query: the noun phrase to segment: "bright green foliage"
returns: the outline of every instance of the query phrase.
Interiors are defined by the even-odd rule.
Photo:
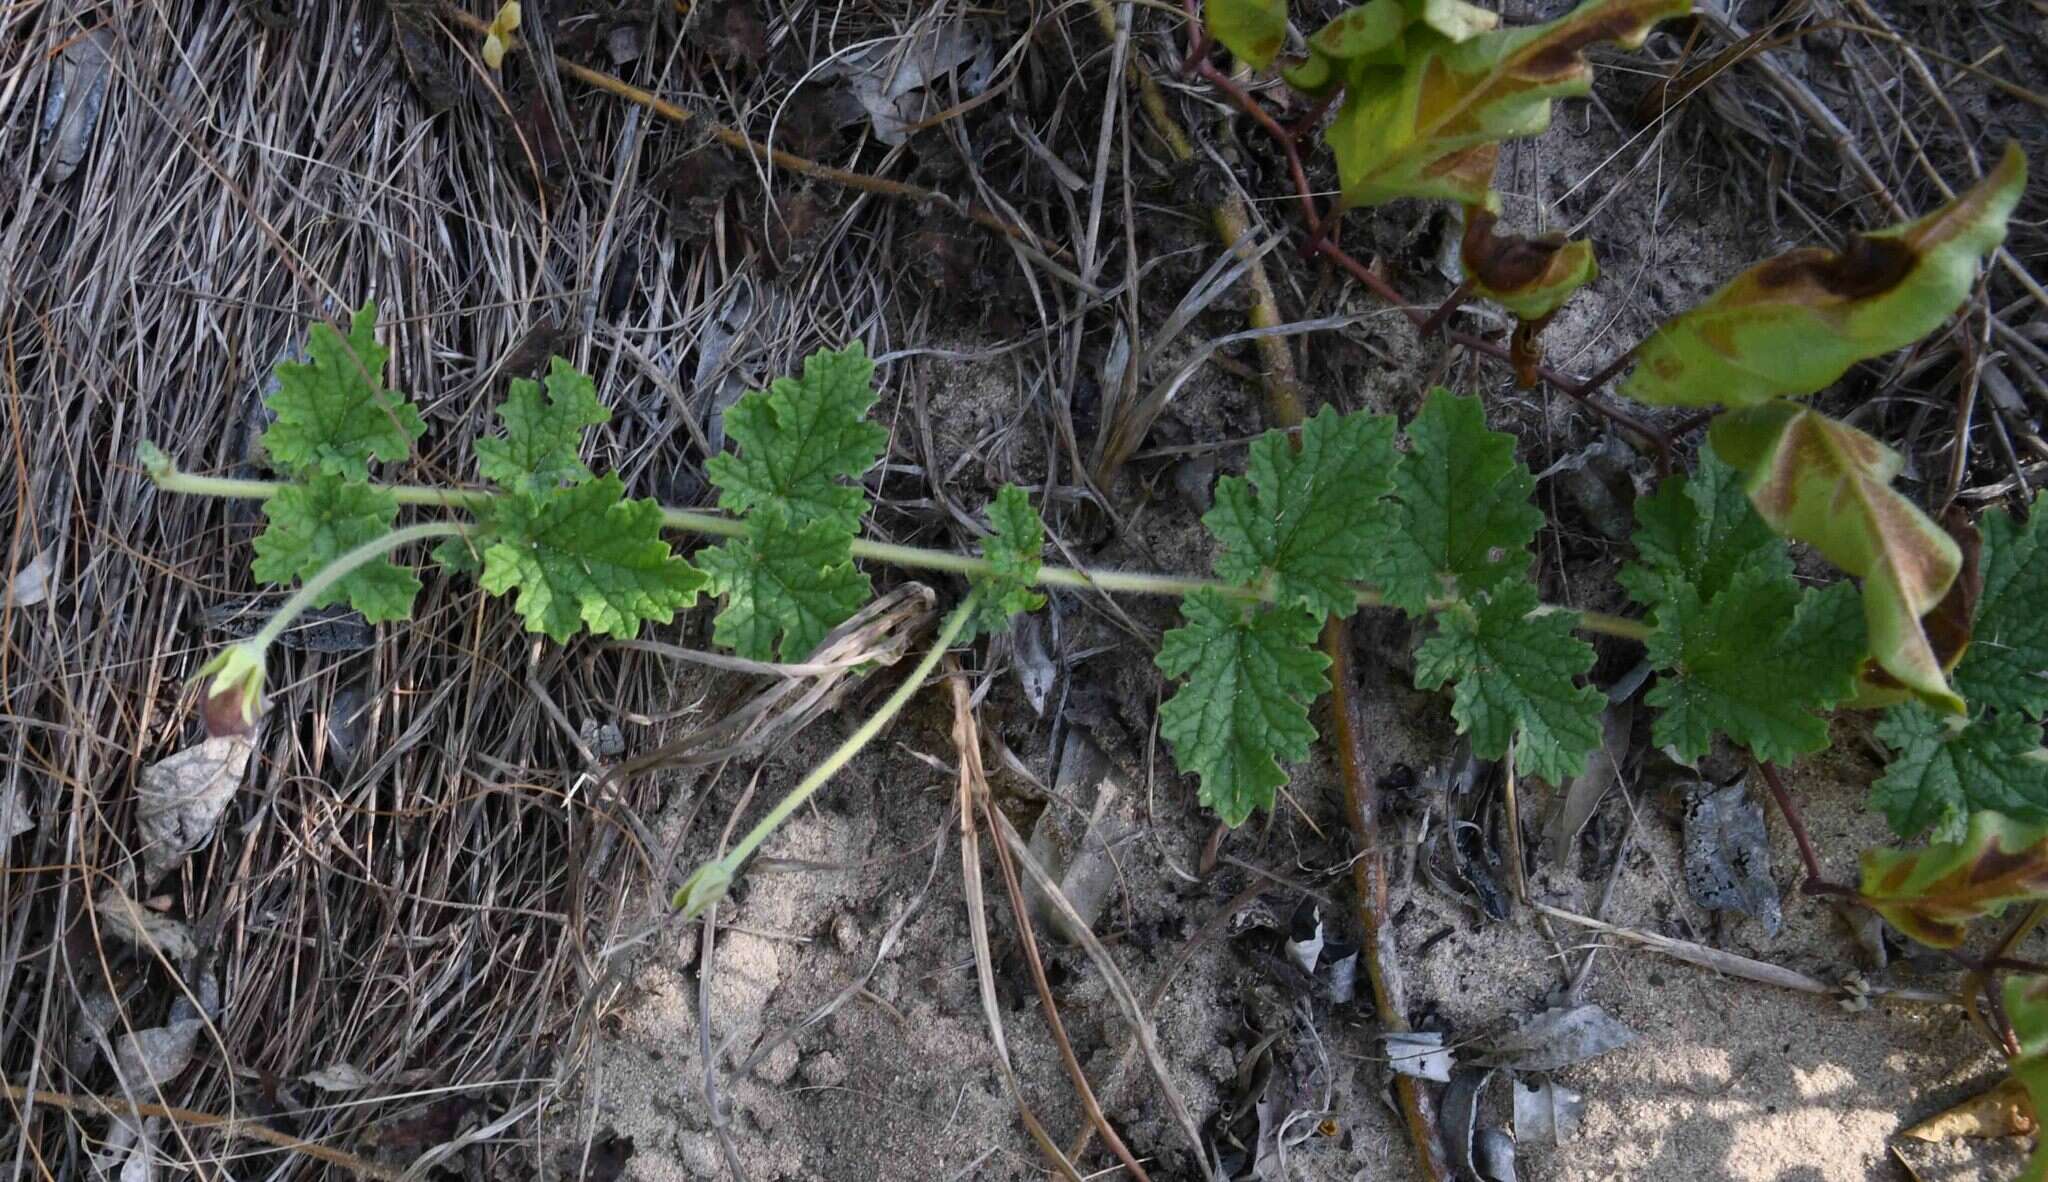
[[[1358,606],[1355,584],[1372,574],[1374,541],[1361,524],[1372,516],[1379,498],[1389,491],[1395,463],[1391,418],[1363,412],[1342,416],[1328,406],[1303,424],[1298,447],[1282,433],[1268,432],[1251,444],[1247,477],[1226,477],[1217,482],[1214,506],[1202,520],[1224,545],[1213,564],[1219,577],[1251,587],[1270,579],[1280,601],[1300,604],[1316,615],[1348,616]]]
[[[325,474],[311,476],[307,483],[282,486],[263,506],[269,525],[255,541],[252,573],[258,578],[281,585],[311,578],[342,555],[391,531],[399,507],[392,492]],[[408,618],[421,584],[415,573],[382,558],[365,564],[329,588],[313,604],[317,607],[346,601],[371,623]]]
[[[2026,159],[2016,144],[2009,144],[2000,165],[1977,185],[1925,218],[1853,240],[1842,254],[1808,247],[1752,267],[1704,301],[1666,324],[1635,349],[1636,367],[1622,388],[1630,397],[1656,404],[1749,406],[1772,398],[1803,395],[1829,386],[1857,362],[1910,344],[1938,328],[1968,295],[1979,259],[2003,242],[2008,217],[2026,184]]]
[[[781,506],[769,506],[749,515],[750,535],[700,552],[697,557],[713,592],[728,601],[714,621],[714,639],[744,657],[762,661],[800,662],[809,656],[830,629],[855,614],[871,595],[869,577],[855,568],[850,559],[851,536],[828,519],[794,526]]]
[[[540,497],[515,493],[500,500],[491,514],[485,541],[479,543],[484,565],[478,582],[493,595],[517,594],[515,606],[528,628],[563,643],[585,628],[594,634],[632,638],[647,619],[667,624],[676,612],[692,606],[705,581],[704,575],[673,554],[661,536],[662,514],[655,501],[625,499],[619,477],[611,475]]]
[[[1711,447],[1700,451],[1698,469],[1692,476],[1666,479],[1654,493],[1636,502],[1637,527],[1632,537],[1641,561],[1623,570],[1620,580],[1642,604],[1653,605],[1660,600],[1661,580],[1674,579],[1690,584],[1702,600],[1712,602],[1741,572],[1758,571],[1789,580],[1793,568],[1784,543],[1752,508],[1740,472],[1721,460]]]
[[[2010,1060],[2009,1071],[2025,1088],[2036,1114],[2048,1112],[2048,976],[2036,974],[2013,974],[2004,981],[2002,997],[2005,1013],[2019,1042],[2019,1054]],[[2048,1138],[2039,1138],[2026,1166],[2014,1182],[2048,1182]]]
[[[1416,685],[1429,691],[1455,680],[1452,712],[1460,733],[1469,734],[1474,753],[1483,758],[1501,758],[1513,742],[1517,770],[1557,784],[1584,771],[1586,758],[1600,740],[1603,697],[1594,687],[1574,684],[1595,662],[1594,649],[1574,635],[1572,618],[1559,614],[1533,615],[1539,604],[1534,586],[1524,581],[1507,580],[1491,591],[1438,612],[1439,632],[1423,643],[1416,655]]]
[[[1044,607],[1046,597],[1032,589],[1041,565],[1041,553],[1044,543],[1044,526],[1023,488],[1005,484],[988,510],[992,530],[980,543],[983,557],[995,567],[994,574],[976,574],[972,581],[977,593],[978,609],[967,636],[998,632],[1006,629],[1012,616]]]
[[[1412,450],[1399,460],[1394,477],[1396,503],[1385,508],[1376,523],[1376,536],[1368,548],[1370,569],[1387,602],[1415,615],[1423,614],[1432,598],[1466,595],[1527,572],[1527,547],[1542,523],[1542,514],[1530,501],[1535,479],[1513,456],[1514,437],[1487,429],[1480,401],[1436,389],[1407,430]]]
[[[544,395],[541,384],[522,379],[512,381],[507,400],[497,410],[505,428],[502,435],[479,439],[475,444],[481,475],[509,491],[543,494],[566,484],[581,484],[593,476],[579,456],[585,428],[610,421],[610,411],[598,402],[592,381],[559,356],[552,358]]]
[[[1269,65],[1284,43],[1288,20],[1288,0],[1206,0],[1205,19],[1210,34],[1244,62],[1257,70]]]
[[[280,386],[266,401],[278,418],[263,434],[261,443],[272,464],[294,478],[326,473],[359,481],[367,480],[369,460],[396,462],[408,457],[411,442],[425,433],[417,408],[401,395],[382,387],[388,352],[375,342],[376,305],[372,301],[353,314],[350,335],[344,339],[328,324],[316,323],[310,329],[306,348],[310,363],[279,363],[275,371]]]
[[[1964,941],[1970,921],[1997,914],[2010,903],[2048,898],[2048,827],[2028,825],[1986,810],[1973,815],[1960,842],[1932,844],[1919,850],[1870,850],[1862,856],[1860,889],[1864,902],[1875,909],[1903,933],[1933,947],[1952,948]]]
[[[1499,21],[1498,14],[1463,0],[1400,0],[1410,16],[1428,29],[1454,42],[1460,42],[1497,28]]]
[[[1320,621],[1300,607],[1250,604],[1205,589],[1189,594],[1182,602],[1183,625],[1166,633],[1155,662],[1170,677],[1186,677],[1186,684],[1160,709],[1160,728],[1182,770],[1195,772],[1201,779],[1200,799],[1231,827],[1243,823],[1256,808],[1271,808],[1277,788],[1287,780],[1278,761],[1304,759],[1316,733],[1308,718],[1308,707],[1327,687],[1328,658],[1315,648]]]
[[[1788,577],[1757,569],[1740,573],[1708,603],[1691,583],[1669,579],[1655,613],[1657,629],[1648,646],[1648,657],[1661,673],[1644,700],[1661,711],[1653,724],[1652,737],[1689,762],[1707,754],[1716,735],[1725,735],[1763,760],[1788,762],[1827,746],[1827,726],[1813,711],[1831,706],[1855,692],[1855,673],[1865,647],[1861,609],[1854,588],[1843,583],[1804,592]]]
[[[877,396],[872,387],[873,364],[858,341],[839,351],[820,351],[806,358],[802,378],[778,378],[767,392],[748,393],[725,413],[726,433],[740,447],[737,455],[721,454],[708,461],[707,474],[720,491],[720,506],[744,514],[764,505],[781,508],[795,526],[826,520],[850,536],[857,531],[868,501],[864,490],[841,482],[873,467],[888,439],[887,432],[866,417]]]
[[[1871,800],[1901,836],[1912,838],[1932,829],[1934,841],[1954,841],[1961,835],[1968,814],[1987,809],[2029,823],[2048,822],[2048,751],[2042,751],[2040,726],[2011,710],[1970,720],[1952,715],[1939,715],[1915,701],[1891,708],[1875,727],[1875,735],[1895,752],[1883,776],[1871,785]]]
[[[2038,496],[2025,523],[2016,522],[2003,508],[1993,508],[1978,522],[1983,535],[1983,587],[1971,641],[1954,673],[1955,686],[1968,700],[2000,709],[2022,711],[2036,720],[2048,712],[2048,523],[2048,495]]]

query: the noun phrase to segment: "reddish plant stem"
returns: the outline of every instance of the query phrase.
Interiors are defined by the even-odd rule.
[[[1801,887],[1802,893],[1810,895],[1857,895],[1856,891],[1844,885],[1828,881],[1823,874],[1817,855],[1801,814],[1774,764],[1767,761],[1758,761],[1757,765],[1794,837],[1805,869],[1806,878]]]

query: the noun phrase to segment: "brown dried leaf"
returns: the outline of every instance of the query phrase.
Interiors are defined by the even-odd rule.
[[[1942,1142],[1957,1138],[1994,1138],[2032,1134],[2038,1127],[2032,1103],[2021,1080],[2008,1077],[1992,1088],[1973,1096],[1901,1132],[1898,1136],[1929,1142]]]

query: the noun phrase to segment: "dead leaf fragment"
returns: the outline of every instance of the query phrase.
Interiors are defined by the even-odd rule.
[[[1594,1003],[1554,1008],[1535,1016],[1517,1030],[1497,1041],[1484,1061],[1518,1071],[1553,1071],[1634,1043],[1638,1035]]]
[[[1745,780],[1722,788],[1700,782],[1687,792],[1684,835],[1684,875],[1690,895],[1704,908],[1736,911],[1758,919],[1770,935],[1776,935],[1782,919],[1778,890],[1770,874],[1769,843],[1761,805],[1748,793]]]
[[[1513,1087],[1513,1127],[1517,1142],[1556,1146],[1574,1136],[1583,1117],[1584,1100],[1581,1095],[1550,1080],[1518,1080]]]
[[[48,155],[47,182],[54,186],[70,178],[83,161],[92,141],[109,84],[111,29],[103,27],[71,41],[58,57],[50,81],[40,127]]]
[[[1397,1074],[1438,1082],[1449,1082],[1455,1051],[1444,1046],[1443,1033],[1436,1031],[1416,1031],[1411,1032],[1388,1033],[1384,1037],[1389,1066]]]
[[[48,596],[54,549],[47,548],[39,552],[14,575],[8,587],[6,603],[14,607],[27,607],[42,603]]]
[[[117,1076],[125,1086],[139,1096],[152,1095],[155,1090],[169,1086],[189,1065],[205,1022],[197,1016],[172,1022],[165,1026],[136,1031],[119,1037],[115,1042]]]
[[[102,931],[119,941],[148,953],[154,951],[173,961],[189,959],[197,954],[198,947],[189,927],[181,921],[143,907],[117,886],[109,885],[96,898],[95,909]]]
[[[2033,1134],[2039,1128],[2031,1100],[2018,1078],[2007,1077],[1994,1087],[1969,1098],[1901,1132],[1899,1136],[1927,1142],[1943,1142],[1957,1138],[1995,1138]]]
[[[323,1091],[342,1092],[361,1090],[373,1086],[377,1082],[361,1069],[344,1062],[332,1064],[300,1076],[300,1080]]]
[[[223,734],[171,755],[143,770],[138,791],[137,824],[144,842],[145,888],[152,885],[208,841],[243,778],[252,747],[246,736]]]

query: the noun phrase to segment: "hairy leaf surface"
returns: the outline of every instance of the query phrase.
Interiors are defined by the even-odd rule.
[[[349,336],[344,338],[326,323],[315,323],[309,330],[306,348],[308,363],[282,362],[275,369],[280,387],[265,400],[277,416],[260,440],[272,463],[285,473],[300,478],[326,473],[359,481],[367,480],[369,460],[404,461],[412,443],[426,430],[416,407],[402,395],[382,388],[388,352],[375,342],[376,305],[372,301],[353,314]]]
[[[327,474],[315,474],[304,483],[283,485],[262,505],[269,525],[255,540],[252,571],[258,579],[282,585],[311,578],[346,553],[391,532],[399,506],[392,492]],[[322,607],[345,601],[371,623],[408,618],[421,584],[415,573],[381,557],[359,567],[315,599],[313,606]]]
[[[1034,590],[1044,543],[1044,526],[1023,487],[1005,484],[987,510],[992,530],[979,544],[984,558],[996,568],[993,574],[976,574],[972,581],[979,596],[977,611],[968,636],[1004,631],[1013,615],[1037,610],[1045,605],[1045,596]]]
[[[1535,479],[1514,457],[1514,436],[1486,430],[1481,401],[1436,389],[1407,430],[1412,450],[1400,459],[1394,473],[1395,501],[1377,515],[1368,568],[1389,603],[1417,616],[1426,611],[1431,598],[1468,594],[1491,587],[1507,577],[1525,574],[1529,561],[1527,546],[1543,522],[1542,514],[1530,501]]]
[[[1200,776],[1200,799],[1231,827],[1242,824],[1256,808],[1271,808],[1277,788],[1287,781],[1279,762],[1304,759],[1317,733],[1308,718],[1308,707],[1327,687],[1328,658],[1315,648],[1320,623],[1300,606],[1247,604],[1204,589],[1190,594],[1182,602],[1183,626],[1166,632],[1155,663],[1169,676],[1187,679],[1160,710],[1160,729],[1181,769]]]
[[[1919,703],[1910,702],[1890,709],[1875,727],[1875,735],[1895,753],[1883,776],[1871,785],[1871,803],[1888,818],[1895,832],[1910,839],[1933,829],[1933,841],[1952,841],[1961,836],[1968,814],[1987,809],[2027,823],[2048,822],[2048,751],[2042,751],[2040,726],[2016,712],[2002,712],[1965,721],[1960,716],[1938,715]]]
[[[633,637],[647,619],[665,624],[694,603],[706,577],[673,552],[661,536],[662,513],[653,500],[627,500],[619,477],[607,476],[541,497],[512,493],[499,501],[489,519],[490,543],[482,548],[481,586],[494,595],[516,592],[515,607],[529,629],[564,643],[584,627],[596,635]]]
[[[714,621],[714,639],[744,657],[762,661],[801,662],[811,654],[829,630],[855,614],[870,597],[871,581],[850,562],[850,536],[829,519],[793,525],[781,507],[768,507],[749,515],[750,535],[698,552],[697,560],[708,577],[710,591],[728,601]]]
[[[819,351],[806,358],[801,378],[779,377],[767,392],[748,393],[726,412],[726,433],[740,447],[737,455],[722,453],[708,461],[706,472],[720,491],[720,506],[742,514],[758,507],[780,508],[798,528],[814,521],[829,521],[849,536],[856,531],[868,502],[864,489],[839,482],[859,475],[875,464],[888,440],[887,432],[866,417],[877,398],[871,384],[874,366],[858,341],[838,351]]]
[[[2026,183],[2026,159],[2016,144],[2009,144],[1999,165],[1978,184],[1926,218],[1853,239],[1842,253],[1807,247],[1752,267],[1698,305],[1663,325],[1636,349],[1636,367],[1621,389],[1632,398],[1659,405],[1752,405],[1768,399],[1812,393],[1836,381],[1856,362],[1903,347],[1937,329],[1967,296],[1980,258],[2003,242],[2007,220]]]
[[[2037,496],[2025,523],[2016,522],[2002,507],[1989,510],[1979,522],[1983,546],[1982,585],[1972,639],[1953,675],[1957,687],[1968,699],[2003,710],[2018,710],[2037,720],[2048,712],[2048,493]]]
[[[1664,579],[1674,578],[1692,585],[1702,601],[1711,602],[1741,573],[1756,571],[1790,580],[1793,567],[1784,543],[1753,508],[1741,474],[1709,447],[1701,450],[1695,474],[1666,478],[1654,493],[1636,501],[1637,526],[1632,537],[1640,559],[1623,570],[1619,579],[1645,606],[1657,604]]]
[[[1510,580],[1483,594],[1438,612],[1439,633],[1423,643],[1416,655],[1415,675],[1418,688],[1430,691],[1455,681],[1452,713],[1461,734],[1469,734],[1474,752],[1484,759],[1502,758],[1512,741],[1518,771],[1557,784],[1584,771],[1587,757],[1600,741],[1604,698],[1594,687],[1577,685],[1575,679],[1593,666],[1595,651],[1574,634],[1572,616],[1562,613],[1532,615],[1540,604],[1533,584]]]
[[[1254,587],[1271,578],[1281,601],[1299,603],[1316,616],[1349,616],[1357,606],[1355,583],[1372,573],[1375,540],[1364,526],[1391,485],[1394,467],[1393,422],[1390,416],[1360,412],[1342,416],[1328,406],[1303,424],[1298,450],[1284,432],[1268,431],[1251,444],[1247,477],[1225,477],[1217,483],[1214,506],[1202,520],[1224,545],[1213,566],[1220,577]]]
[[[1870,850],[1862,856],[1861,891],[1864,900],[1906,935],[1936,948],[1954,948],[1964,941],[1970,921],[1997,913],[2010,903],[2048,898],[2048,828],[2026,824],[1989,811],[1974,814],[1961,841],[1911,850]]]
[[[561,357],[553,357],[545,386],[523,378],[511,382],[508,396],[497,412],[504,426],[503,434],[479,439],[475,444],[481,475],[510,491],[542,494],[566,484],[581,484],[593,476],[579,457],[585,428],[610,421],[610,412],[597,399],[593,382]]]

